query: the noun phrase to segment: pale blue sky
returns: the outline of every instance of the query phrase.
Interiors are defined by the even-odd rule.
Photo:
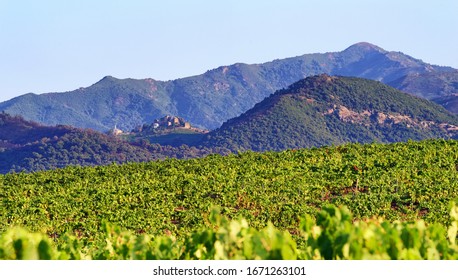
[[[373,43],[387,50],[401,51],[429,63],[458,68],[458,0],[427,1],[423,0],[277,0],[252,1],[248,0],[205,1],[165,0],[157,1],[135,0],[0,0],[0,102],[28,92],[39,93],[70,90],[91,85],[108,74],[120,78],[150,78],[166,80],[200,74],[210,69],[239,62],[258,63],[315,52],[341,51],[352,44],[362,41]]]

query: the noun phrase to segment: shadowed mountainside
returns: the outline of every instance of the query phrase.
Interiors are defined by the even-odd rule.
[[[168,158],[189,158],[200,157],[212,153],[219,153],[224,154],[228,152],[218,149],[200,149],[193,147],[183,146],[175,147],[155,144],[151,144],[147,141],[131,142],[124,141],[119,138],[88,129],[81,129],[68,126],[46,126],[25,120],[21,117],[0,113],[0,173],[45,170],[64,167],[70,165],[86,166],[103,165],[114,163],[139,162]]]

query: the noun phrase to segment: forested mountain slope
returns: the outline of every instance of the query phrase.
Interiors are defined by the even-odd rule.
[[[452,114],[438,105],[426,100],[401,92],[382,83],[370,80],[358,78],[329,76],[323,75],[309,77],[298,82],[285,89],[277,92],[256,105],[245,113],[224,123],[222,127],[209,133],[202,145],[228,148],[234,151],[248,149],[257,151],[270,150],[277,150],[339,144],[349,142],[367,143],[372,142],[394,142],[432,138],[458,138],[458,116]]]

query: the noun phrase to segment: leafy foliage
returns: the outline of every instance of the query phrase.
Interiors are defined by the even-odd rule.
[[[65,235],[65,243],[57,248],[49,238],[39,233],[29,233],[21,229],[10,229],[0,237],[0,259],[102,259],[106,260],[127,259],[135,260],[142,259],[194,259],[198,260],[255,259],[267,260],[272,259],[288,260],[303,259],[425,259],[433,260],[444,259],[458,259],[458,245],[456,241],[457,231],[458,207],[453,204],[451,210],[452,224],[447,231],[444,226],[436,224],[426,226],[422,219],[413,223],[387,222],[382,219],[352,222],[352,214],[344,207],[327,206],[317,214],[316,220],[308,216],[302,220],[299,234],[305,237],[305,242],[299,248],[289,232],[277,230],[270,222],[264,229],[259,230],[249,227],[246,219],[228,220],[214,209],[210,216],[211,227],[194,230],[182,241],[166,235],[152,236],[145,234],[136,235],[109,224],[104,223],[104,239],[96,243],[84,244],[72,235]]]
[[[299,243],[303,242],[297,233],[300,215],[309,214],[313,216],[329,204],[346,205],[358,220],[381,217],[389,221],[399,220],[410,221],[421,219],[428,223],[439,223],[449,226],[452,221],[447,218],[449,202],[458,197],[458,141],[431,140],[427,141],[390,144],[351,144],[340,146],[263,153],[247,152],[227,156],[211,155],[204,158],[187,160],[167,159],[162,161],[93,167],[71,167],[43,172],[0,175],[0,233],[13,226],[19,226],[46,234],[61,244],[64,233],[72,233],[85,242],[91,243],[104,238],[102,233],[104,221],[133,232],[154,235],[170,234],[181,239],[194,229],[209,225],[210,208],[214,206],[220,207],[221,214],[233,220],[243,216],[250,226],[261,230],[269,221],[280,230],[288,230]]]

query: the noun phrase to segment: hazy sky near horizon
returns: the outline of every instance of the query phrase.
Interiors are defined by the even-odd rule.
[[[151,78],[159,80],[167,80],[200,74],[210,69],[239,62],[258,63],[310,53],[340,51],[355,43],[363,41],[372,43],[390,51],[400,51],[429,63],[458,68],[458,0],[429,1],[425,0],[235,0],[228,1],[180,0],[155,1],[151,0],[0,0],[0,102],[30,92],[38,93],[67,91],[88,86],[109,75],[119,78]]]

